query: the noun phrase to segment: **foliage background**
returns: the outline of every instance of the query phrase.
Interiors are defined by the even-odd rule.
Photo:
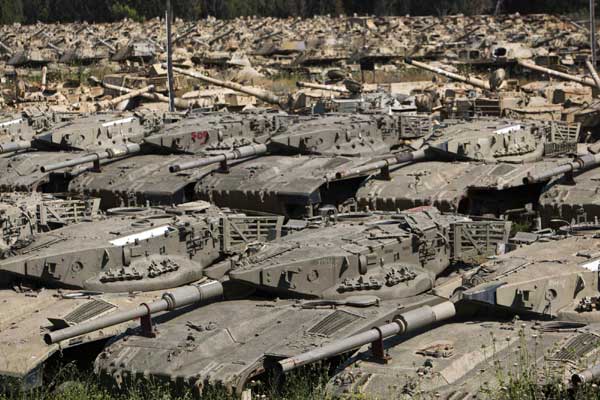
[[[538,12],[559,13],[572,13],[585,10],[588,4],[588,0],[172,0],[176,17],[188,19],[198,19],[209,15],[224,19],[250,15],[283,17],[292,16],[310,17],[316,14],[347,15],[357,14],[394,15],[441,15],[459,13],[470,14],[493,13],[500,3],[500,11],[508,12],[534,13]],[[0,23],[5,24],[17,22],[21,23],[86,21],[93,22],[103,22],[119,20],[125,17],[137,20],[143,20],[163,15],[166,0],[0,0]]]

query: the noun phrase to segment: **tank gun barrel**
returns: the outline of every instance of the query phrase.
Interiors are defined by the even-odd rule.
[[[577,158],[572,161],[535,175],[531,174],[524,178],[523,179],[524,184],[532,184],[549,180],[550,178],[564,174],[580,170],[587,169],[600,165],[600,154],[593,155],[589,154]]]
[[[161,299],[150,303],[145,303],[133,309],[112,313],[104,317],[99,318],[46,334],[44,336],[45,343],[49,345],[98,330],[123,323],[134,319],[164,311],[170,311],[193,304],[205,302],[218,299],[223,295],[223,287],[221,282],[213,281],[208,283],[183,286],[164,293]]]
[[[148,85],[146,87],[128,92],[120,96],[114,98],[108,101],[97,103],[97,107],[99,110],[108,108],[113,107],[117,105],[122,102],[152,91],[155,89],[155,85]]]
[[[472,35],[476,32],[482,27],[480,26],[476,26],[476,27],[457,37],[453,39],[453,42],[460,42],[464,40]],[[476,24],[471,24],[468,26],[464,28],[468,28]]]
[[[31,142],[32,141],[19,141],[15,142],[5,143],[0,144],[0,154],[2,154],[12,152],[16,152],[16,151],[28,149],[32,147]]]
[[[91,35],[101,44],[108,48],[112,53],[116,53],[116,48],[111,44],[97,35],[97,34],[88,27],[86,27],[85,30],[87,32]]]
[[[44,173],[92,162],[101,161],[99,160],[116,158],[139,153],[142,147],[138,144],[126,144],[107,149],[107,150],[89,154],[81,157],[66,161],[41,166],[40,171]]]
[[[12,49],[4,43],[1,40],[0,42],[0,48],[4,49],[4,50],[7,54],[12,55],[14,53]]]
[[[208,44],[211,45],[216,42],[220,40],[225,38],[234,32],[235,30],[233,27],[225,32],[209,40]]]
[[[177,67],[173,67],[173,70],[178,73],[195,78],[208,83],[227,88],[232,89],[232,90],[253,96],[267,103],[277,105],[284,109],[285,104],[273,93],[263,90],[245,86],[229,81],[224,81],[203,75],[197,72],[187,70]]]
[[[47,47],[48,47],[55,51],[60,55],[63,55],[64,53],[64,51],[60,48],[52,43],[48,42],[50,43],[47,43]]]
[[[296,86],[300,88],[309,88],[313,89],[330,91],[340,93],[349,93],[349,92],[346,88],[330,85],[315,84],[315,83],[297,81]]]
[[[99,43],[108,48],[111,53],[116,53],[116,51],[117,51],[115,47],[105,40],[99,37],[96,37],[96,39]]]
[[[586,66],[595,84],[597,89],[600,89],[600,77],[596,69],[590,60],[586,60]]]
[[[392,322],[343,339],[335,341],[326,345],[296,356],[285,359],[278,362],[280,368],[282,372],[287,372],[304,365],[330,358],[336,355],[341,354],[379,340],[383,340],[393,336],[400,335],[420,329],[441,321],[454,317],[456,313],[455,308],[453,303],[449,301],[444,302],[433,306],[426,305],[403,313],[397,316]]]
[[[258,37],[259,38],[254,39],[253,43],[258,43],[275,36],[279,35],[283,33],[283,31],[279,30],[275,30],[275,31],[267,33],[263,35]]]
[[[196,32],[197,24],[194,23],[192,26],[187,29],[182,33],[176,36],[173,40],[173,44],[175,44],[182,40],[191,34],[195,32]]]
[[[325,176],[326,180],[331,181],[343,179],[351,177],[363,175],[367,173],[396,165],[422,160],[422,159],[426,158],[426,149],[422,149],[408,153],[399,153],[381,160],[368,163],[358,167],[334,172],[330,173]]]
[[[101,81],[95,77],[91,76],[89,79],[93,82],[100,85],[105,88],[117,91],[117,92],[130,93],[134,91],[134,89],[129,88],[122,86],[115,85]],[[157,101],[167,103],[169,102],[169,98],[157,92],[148,92],[144,93],[141,93],[140,96],[146,99],[153,101]],[[180,98],[175,98],[175,106],[181,109],[185,109],[189,108],[190,104],[189,102]]]
[[[461,75],[447,71],[443,69],[432,66],[422,62],[416,61],[408,57],[404,60],[406,64],[410,65],[427,70],[434,73],[441,75],[453,80],[469,84],[487,90],[491,90],[489,83],[477,78],[466,76]]]
[[[600,378],[600,363],[593,366],[578,373],[572,375],[571,382],[576,386],[596,381]]]
[[[202,167],[231,160],[246,158],[264,154],[268,151],[266,144],[256,144],[252,145],[242,146],[230,152],[225,153],[188,162],[171,165],[169,168],[170,172],[174,173],[185,170]]]
[[[518,64],[523,67],[540,72],[541,72],[554,77],[572,81],[577,82],[583,85],[593,87],[597,87],[593,79],[586,77],[582,77],[565,73],[547,68],[525,60],[517,60]]]

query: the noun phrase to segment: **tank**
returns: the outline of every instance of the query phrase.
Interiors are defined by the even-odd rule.
[[[260,242],[277,237],[281,229],[282,217],[251,217],[222,210],[202,201],[168,208],[122,208],[109,210],[106,216],[89,219],[47,232],[35,233],[24,245],[13,248],[10,255],[0,261],[0,302],[12,304],[11,308],[3,313],[0,346],[3,356],[0,362],[0,375],[17,378],[25,388],[41,384],[44,362],[57,351],[106,339],[125,330],[133,317],[79,339],[48,345],[38,333],[50,334],[59,329],[94,320],[107,313],[124,309],[135,303],[150,304],[167,292],[174,293],[173,301],[180,303],[180,297],[189,298],[189,291],[177,296],[179,286],[204,283],[204,268],[226,257],[246,251],[251,246],[260,246]],[[94,351],[92,346],[87,346],[85,352]],[[14,346],[15,341],[19,342],[18,351]]]
[[[133,156],[117,159],[107,154],[107,162],[100,170],[83,172],[70,181],[69,191],[82,194],[101,197],[104,207],[139,206],[160,204],[167,205],[189,201],[195,198],[193,190],[194,183],[219,165],[212,166],[174,175],[169,172],[169,166],[180,163],[230,151],[263,140],[271,134],[285,128],[293,118],[279,112],[250,112],[237,114],[223,113],[196,113],[174,123],[164,125],[158,132],[145,138],[140,144],[140,150]],[[72,161],[81,165],[90,165],[90,160],[95,158],[94,153]],[[45,170],[60,170],[67,167],[66,162],[53,165],[44,165]]]
[[[0,167],[4,172],[0,180],[0,191],[28,191],[63,192],[67,190],[67,184],[72,174],[77,174],[77,169],[66,170],[69,174],[49,174],[52,171],[42,170],[43,165],[74,160],[91,152],[106,151],[111,148],[124,149],[133,149],[148,135],[156,129],[161,122],[161,118],[152,113],[147,114],[119,113],[106,112],[74,118],[53,125],[49,128],[43,129],[28,140],[17,140],[0,144],[0,152],[6,156],[0,158]],[[90,164],[79,169],[90,168]],[[102,157],[96,161],[102,162]]]
[[[372,176],[363,183],[356,193],[356,200],[360,208],[382,210],[405,209],[422,205],[434,205],[442,210],[479,215],[501,215],[514,210],[523,210],[528,204],[536,210],[544,186],[550,178],[546,177],[537,181],[526,180],[529,175],[536,175],[560,165],[576,154],[580,127],[557,122],[547,122],[484,118],[467,121],[447,121],[439,126],[439,139],[434,138],[418,150],[387,162],[362,166],[360,172],[371,171]],[[337,171],[334,176],[352,176],[356,171]]]
[[[506,79],[506,72],[501,67],[490,74],[487,81],[467,75],[463,75],[407,58],[405,63],[465,84],[457,89],[444,91],[439,96],[441,101],[440,112],[446,117],[454,118],[469,116],[498,116],[516,119],[559,120],[568,123],[580,123],[584,129],[594,130],[598,126],[597,107],[588,104],[593,102],[592,88],[597,88],[592,78],[574,76],[542,67],[525,60],[519,60],[519,65],[546,73],[551,76],[561,77],[569,82],[535,82],[519,85]],[[425,95],[432,96],[431,92]]]
[[[77,65],[90,65],[99,63],[110,58],[110,49],[105,46],[98,46],[88,41],[80,41],[66,49],[65,49],[58,61],[58,62],[66,64]]]
[[[164,51],[164,49],[160,45],[150,38],[136,37],[117,49],[111,58],[112,61],[121,62],[131,61],[136,62],[141,62],[145,63],[150,62],[155,59],[158,53]]]
[[[20,49],[14,52],[6,63],[7,65],[17,67],[37,67],[50,64],[51,63],[57,62],[60,56],[54,49],[48,48],[43,48],[32,47],[28,48]]]
[[[562,163],[553,169],[546,171],[538,176],[529,176],[528,180],[551,179],[545,186],[539,201],[539,211],[544,220],[560,219],[570,223],[591,222],[600,217],[600,203],[596,188],[596,183],[599,173],[600,156],[592,152],[587,151],[584,155]],[[588,150],[595,150],[596,145],[591,145]]]
[[[400,341],[390,341],[386,349],[387,361],[384,366],[375,358],[373,353],[365,346],[339,367],[328,385],[329,392],[336,397],[357,395],[379,397],[416,397],[449,399],[479,397],[501,389],[497,374],[531,374],[542,387],[545,383],[557,382],[566,388],[599,380],[597,363],[598,317],[597,257],[588,250],[598,245],[597,224],[574,225],[547,240],[541,240],[498,257],[459,277],[451,290],[459,300],[454,303],[459,317]]]
[[[365,175],[359,174],[348,179],[327,178],[328,172],[346,167],[351,168],[382,157],[405,147],[406,143],[431,134],[433,123],[432,118],[395,115],[385,113],[359,114],[353,115],[344,113],[299,118],[282,132],[277,132],[265,142],[239,148],[234,152],[190,162],[173,164],[170,169],[176,175],[212,165],[221,165],[198,181],[195,191],[198,198],[233,208],[277,213],[294,217],[316,214],[318,208],[323,205],[340,206],[351,198]]]
[[[168,382],[200,393],[207,385],[220,385],[239,394],[249,381],[259,374],[276,366],[278,361],[337,339],[349,338],[402,315],[406,324],[398,333],[411,331],[451,317],[455,313],[453,304],[430,293],[435,278],[456,262],[495,253],[507,237],[510,224],[503,221],[473,221],[467,217],[443,215],[432,208],[402,213],[329,215],[277,240],[267,243],[251,254],[231,258],[206,269],[205,274],[214,282],[223,282],[225,301],[195,308],[158,325],[156,336],[150,340],[135,331],[111,343],[97,358],[95,368],[98,373],[119,385],[146,379]],[[476,229],[490,229],[495,234],[473,236],[479,250],[461,248],[462,228],[474,235]],[[248,293],[239,301],[240,285]],[[439,236],[451,237],[448,241],[436,240]],[[108,315],[103,322],[110,322]]]

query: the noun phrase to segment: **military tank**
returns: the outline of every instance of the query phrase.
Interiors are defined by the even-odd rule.
[[[59,59],[58,62],[66,64],[77,65],[90,65],[99,63],[104,60],[108,60],[110,57],[110,48],[103,46],[96,46],[98,44],[83,40],[79,40],[63,50]]]
[[[49,130],[45,129],[28,140],[15,140],[0,144],[0,153],[11,156],[0,157],[0,167],[4,172],[0,178],[0,191],[27,191],[66,192],[70,174],[55,174],[51,176],[49,171],[40,169],[46,164],[60,162],[82,156],[91,151],[99,151],[109,147],[121,148],[120,156],[125,155],[162,123],[160,117],[153,113],[143,114],[105,112],[75,118],[53,125]]]
[[[189,170],[203,169],[211,165],[221,165],[198,181],[195,189],[197,198],[232,208],[277,213],[294,217],[317,214],[316,210],[323,205],[339,206],[352,197],[365,175],[358,174],[348,179],[327,178],[328,171],[344,168],[353,168],[373,160],[378,160],[404,148],[407,143],[432,134],[434,122],[430,117],[418,116],[390,115],[383,113],[349,115],[341,113],[321,116],[299,117],[282,132],[277,132],[262,142],[237,148],[233,151],[188,162],[179,162],[171,165],[170,169],[176,176]]]
[[[112,342],[96,359],[96,371],[119,385],[145,378],[163,381],[201,393],[207,385],[219,385],[240,393],[249,380],[269,369],[283,358],[332,340],[368,330],[398,315],[404,316],[407,330],[455,315],[452,303],[430,294],[436,278],[455,262],[494,254],[507,239],[510,223],[503,221],[474,221],[463,216],[442,215],[433,207],[404,213],[328,215],[308,223],[304,228],[257,248],[252,252],[233,257],[206,269],[205,274],[215,282],[223,282],[225,301],[191,309],[158,325],[153,339],[142,337],[139,328]],[[119,321],[128,314],[116,314],[54,333],[47,337],[47,342],[69,340]],[[465,236],[473,237],[472,245],[463,246]],[[243,300],[237,300],[240,292],[246,292]]]
[[[243,252],[262,241],[278,237],[282,223],[282,217],[251,217],[222,210],[203,202],[185,204],[172,208],[127,208],[113,209],[104,217],[73,224],[51,231],[32,235],[23,246],[13,246],[10,255],[0,261],[0,303],[12,305],[5,308],[0,324],[0,376],[16,378],[25,388],[41,384],[44,362],[57,351],[105,339],[124,331],[129,323],[119,324],[79,339],[48,346],[40,336],[40,332],[50,334],[55,330],[94,320],[104,314],[125,308],[134,303],[148,303],[159,298],[165,291],[170,290],[174,304],[189,298],[191,292],[178,290],[178,286],[203,282],[205,267],[226,256]],[[220,292],[195,284],[194,292],[201,300],[218,296]]]
[[[34,47],[28,46],[14,52],[6,63],[7,65],[17,67],[37,67],[57,62],[60,56],[56,51],[49,46],[41,47]]]
[[[498,257],[464,274],[455,287],[454,296],[461,299],[455,303],[460,318],[405,338],[390,338],[386,350],[387,360],[385,365],[379,363],[374,353],[365,346],[340,367],[329,383],[329,391],[337,397],[360,395],[369,397],[465,399],[480,398],[501,389],[498,377],[507,382],[511,376],[525,376],[541,385],[557,382],[567,388],[600,380],[597,364],[599,319],[597,273],[597,223],[567,226],[558,234]],[[280,362],[284,367],[297,359],[318,360],[314,352]],[[333,355],[329,347],[318,348],[320,354]]]
[[[520,65],[529,68],[540,69],[554,76],[556,74],[569,82],[533,82],[523,85],[510,84],[503,69],[499,69],[493,72],[486,81],[475,77],[462,75],[418,61],[407,58],[404,63],[465,84],[466,96],[460,94],[458,90],[446,90],[438,109],[446,117],[454,118],[468,116],[499,116],[517,119],[531,119],[551,121],[563,121],[571,124],[579,122],[584,130],[594,131],[598,124],[597,113],[593,100],[592,88],[597,88],[592,79],[574,76],[535,65],[528,61],[519,61]],[[421,103],[428,99],[431,103],[432,92],[428,92],[422,95]]]
[[[355,170],[339,170],[330,172],[330,177],[339,179],[369,172],[371,176],[356,191],[356,200],[360,208],[382,210],[405,209],[422,205],[434,205],[442,210],[477,215],[500,215],[511,211],[522,210],[529,204],[535,209],[545,183],[549,182],[549,177],[535,181],[526,180],[527,176],[540,174],[561,164],[577,152],[577,143],[579,139],[579,127],[559,122],[526,121],[491,118],[480,118],[467,121],[445,120],[439,131],[443,133],[438,138],[434,137],[417,150],[378,162],[366,164]]]
[[[58,171],[75,166],[82,168],[101,157],[105,160],[105,166],[80,173],[69,182],[68,191],[101,198],[105,207],[139,206],[160,204],[167,205],[180,203],[194,199],[193,187],[195,183],[215,167],[210,167],[173,175],[169,171],[169,166],[178,162],[188,162],[192,160],[234,150],[239,147],[249,145],[285,128],[294,118],[278,112],[253,112],[236,114],[220,113],[195,113],[175,123],[166,124],[155,134],[145,137],[134,150],[131,146],[121,151],[115,146],[109,147],[103,152],[84,155],[65,162],[43,165],[44,171]],[[121,157],[127,151],[127,158]]]
[[[355,116],[347,114],[335,114],[323,116],[302,116],[260,111],[237,114],[221,113],[194,114],[176,123],[165,125],[158,133],[145,137],[135,153],[127,149],[127,157],[117,160],[109,154],[111,149],[100,154],[107,163],[100,169],[88,170],[79,174],[70,181],[69,191],[102,198],[105,207],[130,206],[149,204],[172,204],[196,198],[207,199],[227,207],[269,212],[280,212],[286,200],[284,193],[279,193],[283,200],[277,200],[274,196],[257,204],[256,193],[263,190],[266,183],[248,179],[247,172],[255,170],[253,158],[257,158],[258,165],[269,165],[265,177],[269,178],[276,169],[289,171],[294,168],[302,168],[315,177],[309,179],[295,171],[291,178],[298,180],[297,194],[290,194],[288,198],[295,196],[290,207],[298,210],[298,214],[303,214],[311,203],[320,203],[317,190],[326,190],[322,167],[340,165],[387,152],[402,145],[406,141],[426,135],[430,132],[433,122],[427,117],[393,116],[386,114]],[[42,166],[45,172],[89,164],[98,159],[98,152],[71,160]],[[197,183],[215,190],[210,193],[196,191],[193,185]],[[346,199],[349,195],[348,190],[335,194],[339,198]],[[237,191],[233,196],[226,195],[224,189]],[[362,133],[351,132],[354,129],[364,129]],[[283,213],[290,215],[296,211],[291,210]],[[308,211],[313,212],[315,207],[310,206]],[[123,152],[113,151],[120,157]],[[215,186],[214,181],[222,182]]]
[[[114,53],[111,57],[111,61],[124,62],[128,61],[148,63],[155,59],[157,56],[158,52],[164,52],[164,48],[156,42],[151,37],[135,37],[116,49]]]
[[[532,175],[525,178],[529,182],[548,181],[539,200],[539,212],[544,220],[549,221],[560,219],[565,223],[573,224],[595,220],[600,217],[599,205],[596,182],[598,178],[600,158],[595,152],[597,146],[593,144],[587,147],[587,152],[571,160],[568,160],[552,169],[544,171],[537,175]]]

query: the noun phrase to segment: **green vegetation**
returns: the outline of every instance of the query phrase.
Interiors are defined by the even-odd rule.
[[[80,372],[73,363],[60,368],[46,386],[26,393],[16,390],[0,394],[0,400],[145,400],[149,399],[172,400],[185,400],[197,398],[190,391],[174,394],[165,386],[148,381],[138,382],[121,390],[108,390],[91,371]],[[480,398],[492,400],[529,400],[552,399],[597,400],[600,396],[597,385],[586,385],[575,391],[565,386],[557,373],[546,367],[539,369],[531,368],[530,363],[532,357],[537,358],[539,354],[535,355],[523,345],[516,364],[512,367],[505,367],[497,360],[497,381],[488,390],[483,389]],[[324,392],[328,377],[325,367],[319,365],[304,369],[299,373],[288,375],[283,383],[276,384],[274,379],[267,378],[266,382],[260,381],[252,382],[251,387],[253,398],[261,398],[271,400],[315,400],[332,399]],[[238,398],[220,388],[204,390],[202,400],[232,400]],[[357,395],[347,399],[364,400],[372,400],[367,395]],[[415,394],[415,399],[430,398],[423,395]]]
[[[147,400],[151,399],[168,400],[185,400],[199,398],[190,391],[175,393],[171,392],[167,386],[147,380],[138,381],[119,390],[112,390],[103,385],[100,379],[90,371],[80,371],[74,362],[59,368],[57,372],[47,379],[47,385],[28,392],[21,392],[14,383],[12,390],[6,388],[5,382],[0,383],[0,400]],[[303,369],[301,374],[291,374],[285,377],[285,382],[277,382],[272,377],[262,381],[251,382],[250,386],[253,394],[271,400],[319,400],[328,398],[325,393],[325,385],[328,379],[325,369],[318,365],[313,367]],[[209,388],[203,391],[202,400],[231,400],[239,398],[221,388]]]
[[[555,349],[551,348],[543,349],[540,345],[542,333],[536,338],[534,346],[528,346],[525,337],[525,332],[521,329],[518,334],[519,338],[518,352],[515,359],[501,361],[494,356],[493,362],[496,372],[496,382],[488,387],[482,389],[485,398],[496,400],[512,400],[521,399],[525,400],[554,399],[590,400],[600,398],[600,392],[595,384],[589,384],[579,387],[575,390],[564,383],[565,378],[562,368],[554,368],[548,359]],[[531,367],[537,361],[543,360],[541,366]],[[492,334],[493,347],[497,345],[495,338]],[[578,369],[584,369],[585,365],[579,365]]]
[[[499,0],[376,0],[372,1],[356,0],[172,0],[175,15],[188,20],[202,18],[210,15],[219,18],[234,18],[240,16],[270,16],[283,17],[294,16],[309,17],[316,14],[347,15],[357,14],[394,15],[442,15],[459,13],[470,14],[493,13],[500,2],[500,11],[528,13],[540,12],[559,13],[575,13],[587,7],[587,0]],[[164,15],[165,0],[104,0],[100,1],[82,0],[0,0],[0,23],[25,22],[23,23],[81,21],[102,22],[119,20],[126,17],[137,21]]]

